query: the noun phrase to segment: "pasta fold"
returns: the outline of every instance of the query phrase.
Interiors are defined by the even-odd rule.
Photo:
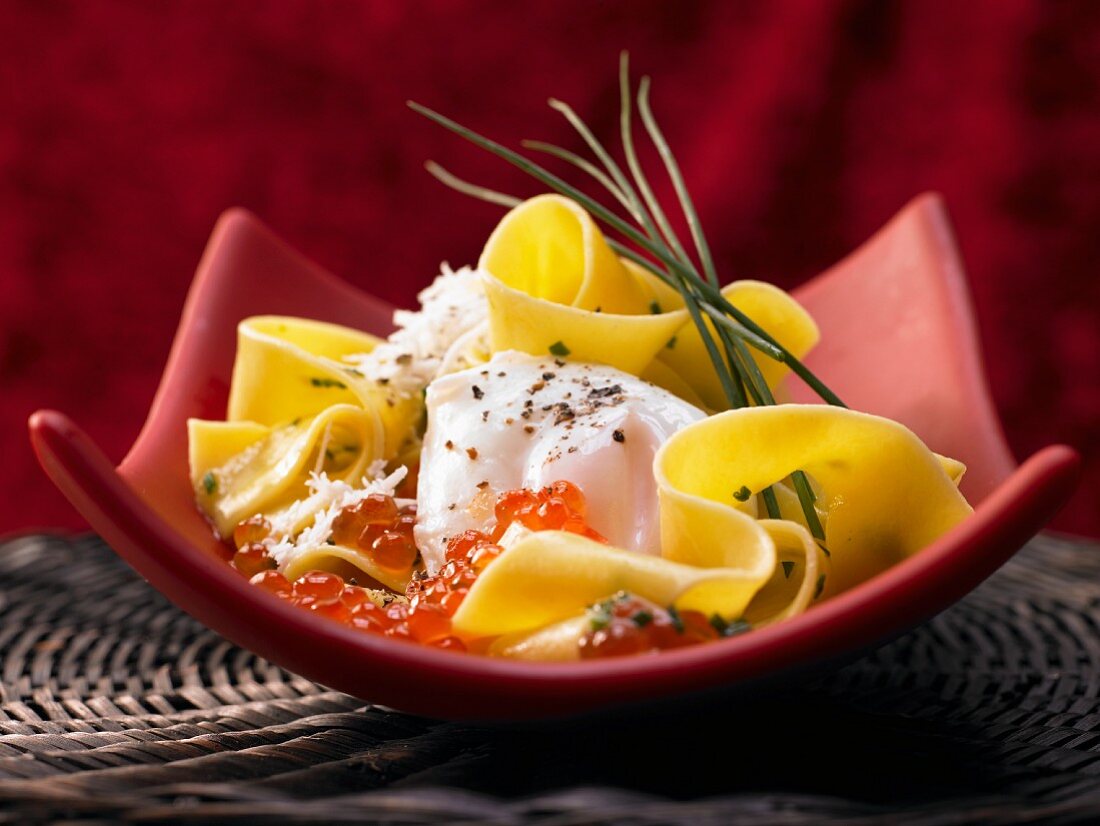
[[[367,380],[341,359],[348,356],[370,352],[380,341],[375,337],[341,326],[303,319],[274,316],[248,318],[239,325],[237,354],[233,372],[227,419],[231,421],[248,420],[271,426],[312,416],[335,404],[352,404],[372,412],[378,428],[375,442],[379,459],[392,457],[407,439],[417,419],[421,402],[420,397],[401,393]]]
[[[459,634],[473,638],[530,631],[570,617],[618,591],[628,591],[660,604],[736,617],[772,572],[776,549],[762,529],[765,550],[755,569],[701,568],[609,547],[573,533],[554,531],[537,532],[520,540],[483,571],[453,617],[453,627]]]
[[[873,576],[931,543],[972,512],[940,459],[904,426],[883,418],[840,408],[817,405],[781,405],[728,411],[698,422],[674,434],[657,453],[654,465],[658,483],[664,552],[674,559],[710,565],[726,544],[738,540],[735,534],[723,532],[738,524],[744,507],[732,495],[745,489],[754,495],[801,469],[810,475],[817,492],[817,505],[824,517],[825,543],[830,552],[831,571],[821,586],[827,595],[838,593]]]
[[[513,349],[536,355],[566,355],[575,360],[603,363],[650,380],[692,402],[717,411],[729,407],[700,335],[677,291],[632,262],[619,258],[610,248],[591,216],[573,201],[558,195],[544,195],[525,201],[509,212],[492,233],[479,262],[489,306],[490,339],[493,352]],[[738,281],[727,286],[722,294],[761,325],[799,359],[819,340],[818,328],[807,312],[785,292],[761,281]],[[789,371],[787,366],[754,351],[753,355],[767,381],[775,388]]]
[[[349,404],[336,404],[307,420],[271,428],[254,422],[225,422],[189,421],[190,460],[192,480],[199,502],[213,521],[221,537],[229,536],[237,524],[257,513],[270,513],[285,507],[303,495],[310,472],[324,470],[330,479],[357,482],[377,456],[377,421],[368,410]]]
[[[189,420],[189,457],[192,481],[199,501],[222,536],[228,536],[240,521],[258,513],[276,514],[304,494],[310,473],[323,471],[332,479],[358,484],[374,460],[393,458],[412,438],[423,406],[419,395],[403,394],[365,379],[342,359],[373,350],[379,339],[339,325],[289,317],[263,316],[246,319],[238,326],[238,342],[226,422]]]
[[[324,570],[338,573],[348,578],[364,574],[371,579],[399,593],[403,593],[409,580],[409,574],[401,574],[390,571],[376,564],[370,556],[359,550],[340,545],[325,545],[308,548],[303,552],[296,554],[288,560],[282,570],[285,576],[292,581],[313,570]]]
[[[760,524],[776,543],[777,563],[770,579],[750,601],[741,618],[757,628],[805,611],[815,597],[815,590],[824,557],[805,530],[792,523],[780,520],[764,520]],[[507,634],[494,641],[487,650],[490,655],[510,658],[546,661],[566,661],[579,659],[579,640],[590,628],[590,618],[583,613],[533,631]]]
[[[509,211],[490,235],[479,261],[479,268],[491,274],[504,285],[534,298],[583,310],[626,315],[648,314],[654,292],[630,271],[610,248],[591,216],[573,200],[553,194],[530,198]]]

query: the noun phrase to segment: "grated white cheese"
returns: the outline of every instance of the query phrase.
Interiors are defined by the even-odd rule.
[[[370,380],[383,384],[398,393],[419,393],[442,372],[451,372],[471,366],[469,354],[487,350],[488,306],[480,271],[467,267],[455,271],[443,262],[440,275],[417,296],[422,307],[417,311],[395,310],[394,322],[398,329],[372,351],[345,357],[344,362]],[[330,434],[326,428],[318,454],[318,465],[308,480],[309,494],[272,518],[272,535],[263,543],[281,570],[296,556],[325,545],[332,534],[333,523],[341,511],[376,493],[392,496],[409,471],[404,466],[384,477],[385,461],[373,463],[358,487],[341,480],[332,480],[320,470]],[[312,516],[313,522],[296,534],[294,529]],[[399,508],[415,501],[398,499]]]
[[[457,343],[463,348],[476,345],[469,336],[479,329],[481,338],[487,333],[488,303],[483,289],[481,272],[466,266],[454,272],[447,263],[442,263],[440,276],[417,296],[422,308],[418,311],[396,310],[393,323],[399,328],[370,353],[347,356],[345,361],[369,379],[388,385],[398,392],[419,392],[437,376],[446,364],[450,370],[458,357],[452,350]],[[458,370],[468,365],[459,363]]]
[[[342,510],[363,500],[374,493],[393,496],[397,487],[409,473],[404,465],[384,477],[385,462],[380,460],[373,463],[361,481],[362,487],[354,487],[344,480],[332,480],[324,473],[311,473],[308,483],[311,495],[294,503],[290,507],[273,518],[271,536],[262,543],[281,570],[292,559],[303,553],[322,547],[332,535],[333,523]],[[294,536],[294,528],[310,514],[314,514],[313,523]],[[415,502],[407,499],[395,499],[399,508]]]

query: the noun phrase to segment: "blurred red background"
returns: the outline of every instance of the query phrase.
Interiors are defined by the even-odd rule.
[[[414,97],[508,143],[535,136],[580,149],[565,123],[544,105],[551,94],[569,101],[609,141],[615,133],[617,53],[629,47],[637,70],[654,75],[654,106],[679,157],[726,277],[761,277],[792,287],[853,249],[917,192],[943,191],[967,262],[993,390],[1012,445],[1020,457],[1053,440],[1082,448],[1088,463],[1082,489],[1055,526],[1100,536],[1100,4],[1015,1],[707,3],[609,2],[192,2],[184,4],[9,2],[0,3],[0,482],[0,531],[82,524],[36,466],[25,436],[25,418],[37,406],[72,413],[117,460],[139,429],[163,365],[190,278],[217,214],[231,205],[245,205],[320,264],[393,302],[407,305],[443,261],[471,263],[500,212],[444,190],[421,170],[428,157],[489,185],[526,195],[537,191],[519,174],[412,115],[403,102]]]

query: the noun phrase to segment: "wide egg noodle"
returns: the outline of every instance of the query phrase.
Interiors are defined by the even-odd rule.
[[[379,339],[338,325],[290,317],[264,316],[246,319],[238,326],[238,344],[226,422],[189,421],[189,456],[192,480],[199,502],[224,537],[242,520],[258,513],[276,514],[305,494],[310,472],[324,470],[329,477],[357,485],[373,461],[392,458],[409,445],[423,405],[418,394],[400,394],[359,375],[342,361],[347,356],[371,351]]]
[[[739,618],[756,628],[803,612],[816,600],[849,588],[925,547],[972,511],[955,486],[964,466],[932,452],[908,429],[887,419],[838,408],[815,405],[784,405],[729,411],[688,426],[670,438],[654,459],[661,509],[663,559],[641,557],[564,534],[546,532],[533,534],[506,552],[481,576],[454,618],[456,630],[476,636],[501,635],[489,649],[495,655],[528,659],[574,659],[572,649],[585,631],[583,608],[624,589],[658,603]],[[825,528],[826,554],[797,520],[755,519],[759,496],[740,501],[732,495],[747,487],[752,495],[774,484],[785,509],[796,510],[797,497],[784,482],[799,468],[810,474]]]
[[[646,378],[693,403],[716,411],[729,407],[698,332],[677,291],[632,262],[619,258],[610,248],[590,215],[572,200],[558,195],[544,195],[525,201],[507,213],[490,237],[479,262],[489,306],[490,341],[493,351],[518,350],[535,355],[555,353],[580,361],[603,363]],[[809,315],[789,294],[761,281],[738,281],[725,287],[722,294],[770,333],[799,359],[819,340],[818,328]],[[790,368],[753,350],[753,355],[768,383],[777,389]]]
[[[827,577],[831,567],[830,561],[803,526],[788,520],[765,519],[759,522],[776,544],[776,564],[769,579],[756,594],[741,615],[741,619],[757,628],[803,613],[818,596],[817,585],[821,576]]]
[[[746,570],[733,568],[702,568],[610,547],[572,533],[556,531],[537,532],[519,541],[484,570],[453,617],[454,630],[465,637],[476,638],[532,631],[573,616],[594,603],[620,591],[634,593],[665,607],[669,605],[730,617],[738,617],[773,571],[776,550],[764,528],[759,528],[763,547],[755,568]]]
[[[832,569],[823,584],[825,596],[838,593],[863,581],[927,546],[972,512],[942,463],[908,428],[887,419],[836,407],[792,404],[727,411],[694,424],[673,435],[658,452],[654,465],[658,483],[664,552],[673,556],[715,553],[722,540],[714,524],[702,517],[707,513],[732,515],[740,512],[732,493],[746,488],[754,495],[801,469],[813,479],[817,492],[817,504],[824,512],[825,543]]]
[[[579,640],[590,628],[591,620],[585,613],[552,624],[532,632],[521,632],[502,636],[492,642],[487,650],[488,655],[513,659],[558,662],[579,660],[580,656]]]
[[[802,505],[793,486],[792,480],[788,478],[772,486],[782,519],[795,522],[807,529],[809,528]],[[965,473],[966,465],[952,458],[932,453],[956,488]],[[821,504],[821,489],[814,479],[808,479],[810,485],[815,494],[814,509],[820,524],[824,527],[828,523],[829,513]],[[753,497],[754,502],[758,497]]]
[[[312,471],[323,469],[331,479],[357,484],[377,456],[377,421],[368,410],[349,404],[336,404],[307,420],[276,427],[267,427],[251,422],[208,422],[191,419],[189,426],[192,479],[199,502],[213,521],[220,535],[229,536],[237,524],[253,515],[278,511],[306,494],[306,483]],[[221,463],[209,465],[205,462],[226,457]],[[244,445],[247,438],[254,438],[250,444]]]
[[[693,388],[683,377],[667,364],[658,358],[651,361],[639,375],[639,377],[671,393],[681,399],[704,411],[708,411],[708,406]]]
[[[776,543],[777,563],[771,577],[753,597],[739,618],[757,628],[803,612],[814,601],[816,584],[826,560],[807,532],[799,526],[783,520],[764,520],[760,523]],[[584,613],[549,624],[534,631],[507,634],[494,640],[488,648],[489,655],[515,659],[546,661],[568,661],[580,659],[580,639],[590,628],[590,618]]]
[[[581,362],[606,364],[633,375],[640,375],[682,325],[682,319],[676,314],[623,315],[591,311],[548,301],[509,287],[491,275],[483,275],[488,300],[492,349],[496,352],[515,350],[538,356],[560,355]]]
[[[683,324],[683,319],[675,314],[652,313],[655,291],[612,252],[590,215],[572,200],[556,195],[544,195],[525,201],[507,214],[489,238],[479,262],[489,306],[490,339],[493,351],[518,350],[534,355],[563,354],[575,360],[608,364],[638,376]]]
[[[198,489],[204,486],[204,479],[208,473],[220,467],[269,435],[271,428],[255,422],[235,422],[188,419],[189,466],[192,486]],[[209,484],[216,484],[213,474],[209,480]]]
[[[401,573],[390,571],[377,565],[370,556],[358,550],[344,546],[327,544],[308,548],[288,559],[282,571],[286,577],[292,581],[313,570],[335,571],[347,578],[355,576],[357,572],[399,593],[404,593],[411,575],[408,571]]]
[[[370,352],[380,342],[376,337],[337,325],[292,317],[260,316],[246,319],[238,327],[238,345],[231,386],[227,418],[231,421],[252,421],[271,426],[309,417],[335,404],[353,404],[371,412],[378,422],[378,437],[375,442],[380,458],[391,458],[408,439],[419,417],[422,401],[418,394],[404,394],[365,378],[341,360],[345,357]]]
[[[479,269],[491,274],[504,285],[534,298],[579,309],[613,314],[632,315],[650,313],[649,306],[655,296],[647,284],[640,282],[610,248],[591,216],[574,201],[559,195],[550,194],[532,198],[518,205],[505,215],[488,239],[479,261]]]

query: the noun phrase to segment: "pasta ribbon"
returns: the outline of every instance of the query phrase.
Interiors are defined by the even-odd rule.
[[[733,410],[713,416],[675,433],[657,453],[654,465],[660,498],[663,552],[671,558],[696,564],[712,564],[732,541],[741,541],[731,531],[744,513],[732,494],[746,489],[754,495],[801,469],[809,474],[817,490],[817,504],[824,516],[825,544],[829,550],[832,569],[822,586],[827,595],[838,593],[865,580],[922,549],[972,512],[940,460],[906,427],[884,418],[834,407],[794,404]],[[956,472],[961,466],[953,462],[946,467]]]
[[[393,458],[410,441],[423,404],[418,394],[402,394],[365,379],[342,361],[345,357],[371,351],[379,341],[375,337],[337,325],[290,317],[264,316],[246,319],[238,326],[238,342],[226,422],[189,420],[189,456],[192,479],[200,503],[224,537],[242,520],[258,513],[274,514],[304,495],[310,472],[324,470],[330,478],[357,484],[374,460]]]
[[[586,615],[582,614],[555,623],[533,632],[524,632],[502,636],[489,645],[488,655],[515,659],[560,662],[580,659],[579,641],[590,627],[590,620]]]
[[[227,419],[231,421],[252,421],[271,426],[310,417],[335,404],[351,404],[373,412],[379,428],[375,442],[379,458],[391,458],[406,441],[418,417],[421,400],[417,395],[403,394],[365,379],[341,360],[347,356],[369,352],[380,342],[377,338],[345,327],[311,320],[276,316],[262,316],[248,319],[239,324],[237,354],[233,372]]]
[[[512,634],[498,648],[521,645],[529,656],[547,646],[556,648],[563,645],[563,631],[544,628],[571,618],[597,602],[619,591],[628,591],[661,605],[737,618],[753,605],[762,588],[771,595],[752,612],[761,624],[792,610],[803,610],[813,596],[802,575],[773,588],[769,585],[777,566],[777,543],[785,560],[787,554],[801,559],[801,572],[816,573],[819,553],[808,533],[791,522],[756,521],[742,513],[744,536],[753,547],[747,554],[729,554],[730,565],[701,567],[610,547],[572,533],[553,531],[535,532],[518,541],[481,574],[453,618],[455,631],[471,638]],[[536,629],[547,630],[538,640],[523,638]]]
[[[634,375],[640,375],[684,323],[680,313],[625,315],[591,311],[549,301],[512,288],[490,275],[485,275],[484,280],[489,306],[490,331],[493,352],[516,350],[537,356],[558,355],[581,361],[607,364]]]
[[[656,291],[613,253],[590,215],[572,200],[556,195],[544,195],[527,200],[510,211],[491,234],[479,261],[489,306],[490,337],[493,351],[518,350],[534,355],[568,355],[575,360],[606,363],[637,376],[656,356],[684,322],[679,316],[652,312]]]
[[[270,427],[253,422],[215,422],[189,420],[190,465],[193,483],[200,503],[213,521],[221,536],[229,536],[237,524],[257,513],[270,513],[285,507],[303,495],[310,472],[323,469],[331,479],[358,483],[377,454],[377,422],[371,411],[349,404],[336,404],[306,421]]]
[[[729,407],[702,340],[677,291],[632,262],[619,258],[610,248],[592,217],[574,201],[558,195],[544,195],[523,202],[508,213],[491,235],[479,261],[488,300],[491,345],[494,352],[512,349],[535,355],[567,355],[576,360],[603,363],[646,378],[693,403],[719,410]],[[722,293],[800,359],[819,340],[818,328],[807,312],[785,292],[761,281],[738,281],[727,286]],[[754,351],[753,355],[768,383],[775,388],[789,371],[786,365]],[[713,336],[713,323],[706,321]]]
[[[507,213],[488,238],[479,261],[479,268],[491,274],[502,284],[536,299],[584,310],[627,315],[648,314],[654,293],[630,271],[610,248],[591,216],[573,200],[553,194],[530,198]]]
[[[455,630],[471,637],[499,636],[489,651],[502,656],[537,659],[572,659],[577,640],[586,630],[583,613],[587,607],[619,591],[629,591],[657,603],[745,620],[756,628],[803,612],[819,597],[844,591],[924,548],[972,511],[954,485],[963,465],[932,453],[910,430],[890,420],[845,409],[815,405],[782,405],[728,411],[690,425],[670,437],[653,461],[660,502],[662,558],[653,558],[605,546],[568,533],[542,532],[524,537],[483,572],[454,617]],[[798,498],[783,482],[797,469],[810,474],[825,532],[826,554],[796,519],[757,519],[755,493],[775,484],[785,514],[799,514]],[[746,487],[751,495],[739,501]]]
[[[376,564],[370,556],[359,550],[340,545],[325,545],[308,548],[290,558],[282,570],[285,576],[292,581],[315,569],[338,573],[346,578],[356,577],[362,574],[399,593],[403,593],[410,578],[410,574],[395,573]]]
[[[777,562],[770,578],[751,600],[740,617],[757,628],[804,611],[812,603],[823,560],[823,556],[806,531],[798,525],[780,520],[765,520],[758,523],[776,543]],[[583,613],[550,624],[537,630],[507,634],[494,641],[488,649],[488,654],[509,658],[547,661],[565,661],[579,659],[579,639],[590,629],[590,619]],[[734,616],[727,610],[717,611],[725,616]],[[642,595],[655,600],[652,592],[648,595],[638,591]],[[683,602],[678,602],[679,607],[689,607]],[[578,603],[584,598],[577,595]],[[536,533],[532,538],[543,536]],[[579,607],[586,608],[591,602]],[[595,564],[605,564],[600,560]]]
[[[471,637],[491,636],[532,630],[574,615],[594,603],[621,590],[641,595],[659,604],[699,610],[705,613],[736,613],[747,604],[773,566],[764,565],[762,570],[704,569],[610,547],[578,535],[559,531],[542,531],[521,539],[481,573],[452,619],[456,632]]]

